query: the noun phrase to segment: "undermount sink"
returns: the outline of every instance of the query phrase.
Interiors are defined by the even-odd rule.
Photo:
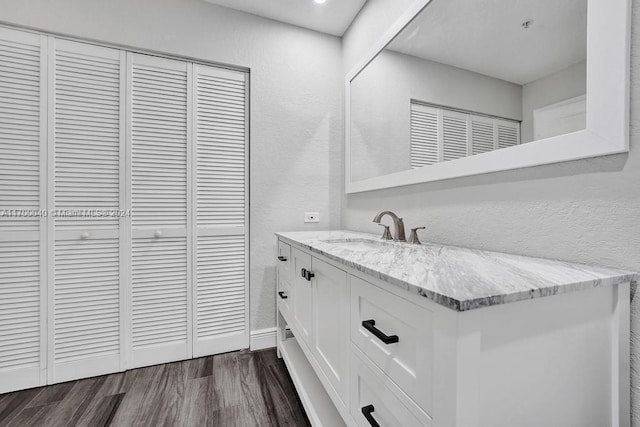
[[[365,251],[376,250],[391,246],[394,244],[387,241],[382,240],[362,239],[334,239],[332,240],[322,240],[323,243],[328,243],[337,245],[353,251]]]

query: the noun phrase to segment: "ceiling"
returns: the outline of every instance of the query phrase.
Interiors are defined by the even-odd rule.
[[[317,4],[312,0],[204,0],[210,3],[298,26],[337,36],[342,36],[367,0],[328,0],[323,4]]]
[[[586,44],[587,0],[433,0],[421,13],[388,47],[392,50],[469,70],[518,84],[528,83],[582,61],[586,58]],[[526,21],[531,21],[530,27],[525,30],[521,24]]]

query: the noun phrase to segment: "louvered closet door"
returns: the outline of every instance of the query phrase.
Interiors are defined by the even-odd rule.
[[[49,49],[50,72],[49,77],[49,159],[50,169],[49,190],[50,204],[54,209],[51,219],[53,228],[50,232],[49,273],[52,287],[49,297],[50,382],[58,382],[119,371],[121,366],[122,300],[120,245],[121,219],[117,210],[125,204],[120,188],[124,138],[121,134],[123,63],[124,55],[118,50],[50,38]]]
[[[135,367],[186,359],[192,356],[191,325],[191,273],[189,260],[191,256],[191,233],[187,233],[191,221],[187,217],[187,207],[190,200],[188,141],[190,137],[190,95],[187,63],[143,55],[128,54],[128,76],[129,92],[128,113],[130,122],[128,128],[131,162],[130,170],[132,222],[131,269],[131,332],[132,362]]]
[[[468,114],[461,113],[447,110],[442,110],[443,156],[443,161],[448,161],[468,156]]]
[[[473,155],[491,151],[495,149],[497,140],[495,128],[495,119],[476,115],[470,115],[470,120],[471,146]]]
[[[45,182],[43,165],[46,161],[45,132],[46,116],[43,92],[46,88],[45,38],[38,35],[0,28],[0,393],[44,384],[46,380],[46,276],[42,273],[46,259],[46,218],[38,216],[38,210],[46,208],[46,189],[41,183]]]
[[[195,323],[194,328],[194,357],[240,349],[249,347],[247,265],[247,155],[247,89],[245,73],[220,69],[198,65],[194,65],[195,140],[196,176],[195,212],[197,241],[195,261],[195,274],[196,282],[194,300]]]
[[[440,110],[432,107],[411,103],[411,124],[410,128],[411,148],[411,168],[417,168],[437,163],[439,160],[439,142],[440,138],[439,131],[439,120]]]
[[[520,123],[518,122],[503,120],[497,120],[497,130],[498,148],[506,148],[520,144]]]

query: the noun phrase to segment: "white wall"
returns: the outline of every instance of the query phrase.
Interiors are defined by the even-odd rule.
[[[410,169],[410,99],[517,120],[522,119],[522,86],[463,69],[384,49],[351,83],[351,121],[352,179],[355,181]]]
[[[523,143],[533,141],[533,110],[545,106],[585,94],[586,90],[586,61],[582,61],[550,75],[526,84],[522,86],[523,120],[521,127],[521,138]]]
[[[0,21],[90,39],[251,68],[251,151],[250,240],[251,330],[267,328],[275,325],[274,231],[303,229],[303,211],[319,211],[322,222],[315,227],[334,228],[339,227],[341,177],[342,101],[341,44],[338,38],[215,6],[200,0],[114,0],[102,1],[70,0],[0,0]]]
[[[342,228],[380,233],[379,227],[371,222],[376,213],[389,209],[404,217],[406,227],[427,226],[421,236],[421,240],[579,262],[605,265],[640,271],[640,7],[640,3],[633,1],[631,80],[631,152],[626,154],[497,173],[343,196]],[[363,19],[368,16],[381,16],[374,11],[368,10],[360,14],[343,39],[345,72],[368,50],[368,45],[353,39],[365,33],[372,44],[392,20]],[[635,426],[640,424],[640,305],[636,297],[632,304],[632,415]],[[387,9],[395,0],[369,1],[365,8]]]

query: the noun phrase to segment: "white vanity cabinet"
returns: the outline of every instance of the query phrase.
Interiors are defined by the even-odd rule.
[[[287,244],[280,241],[277,246],[280,254],[287,252],[291,255],[279,263],[278,274],[279,289],[287,289],[282,276],[290,277],[290,286],[284,299],[279,295],[278,308],[279,312],[295,335],[297,343],[307,357],[312,359],[332,397],[336,406],[346,413],[347,409],[348,381],[347,377],[349,332],[347,327],[349,302],[348,297],[347,275],[345,271],[334,266],[297,248],[290,248]]]
[[[464,265],[467,257],[480,255],[478,251],[425,245],[420,248],[385,244],[377,255],[375,241],[362,242],[363,234],[347,233],[346,245],[340,246],[335,232],[279,233],[278,252],[288,254],[288,262],[278,261],[278,290],[283,289],[283,276],[290,275],[289,297],[278,302],[278,352],[283,356],[312,425],[473,427],[550,426],[629,426],[629,312],[630,282],[638,279],[636,273],[485,252],[479,258],[488,264],[476,267],[481,274],[498,278],[507,271],[491,272],[493,258],[496,266],[527,266],[538,273],[534,278],[543,282],[553,269],[571,288],[562,288],[556,279],[549,288],[541,287],[529,294],[516,294],[512,281],[505,281],[506,291],[487,299],[456,299],[430,286],[449,250]],[[454,276],[462,283],[473,272],[445,271],[447,280]],[[412,274],[425,279],[427,286],[416,287]],[[422,260],[402,265],[404,255]],[[483,286],[475,276],[468,282],[479,288]],[[444,289],[448,283],[443,278],[437,283]],[[364,252],[365,245],[372,247],[372,253]]]

